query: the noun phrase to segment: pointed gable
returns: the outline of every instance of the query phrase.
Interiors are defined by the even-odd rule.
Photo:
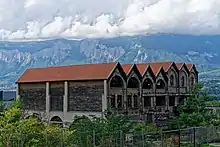
[[[176,63],[176,65],[179,71],[183,70],[184,68],[186,72],[189,73],[189,71],[185,63]]]
[[[123,64],[121,65],[123,69],[123,70],[126,74],[127,76],[129,73],[132,69],[134,65],[135,64]]]
[[[101,64],[84,64],[80,65],[62,66],[53,67],[43,68],[35,68],[27,69],[22,76],[18,79],[16,83],[23,83],[38,82],[57,81],[65,81],[84,80],[101,80],[108,79],[111,73],[118,64],[119,63],[103,63]]]
[[[145,73],[149,67],[149,64],[145,63],[146,64],[136,64],[137,67],[141,75],[144,76]]]
[[[174,62],[151,62],[149,63],[137,64],[137,66],[141,74],[143,75],[148,67],[150,67],[155,77],[156,76],[157,76],[161,69],[162,68],[168,70],[171,65],[172,67],[172,63]]]
[[[197,74],[198,72],[194,64],[186,64],[187,67],[190,72],[192,71],[193,68]]]
[[[167,85],[168,79],[168,78],[164,69],[162,68],[161,67],[157,74],[156,78],[156,82],[161,79],[163,79]]]
[[[153,72],[155,77],[158,76],[159,72],[160,74],[161,69],[163,69],[162,65],[160,64],[154,63],[156,64],[152,63],[151,62],[150,66],[152,70],[152,72]]]

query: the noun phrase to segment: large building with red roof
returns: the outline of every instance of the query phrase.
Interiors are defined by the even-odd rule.
[[[178,105],[183,104],[187,97],[190,90],[198,81],[198,72],[195,65],[191,64],[168,62],[151,62],[153,63],[131,64],[110,63],[94,64],[86,64],[80,65],[62,66],[43,68],[35,68],[27,69],[20,78],[16,81],[17,85],[17,96],[19,96],[23,104],[23,109],[27,114],[32,113],[38,114],[43,120],[50,121],[71,122],[75,116],[80,116],[84,115],[89,116],[93,115],[98,116],[103,116],[107,114],[116,112],[129,115],[133,120],[137,120],[158,122],[162,121],[174,112],[174,110]]]

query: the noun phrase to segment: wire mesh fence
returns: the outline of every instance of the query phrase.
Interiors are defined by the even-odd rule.
[[[93,132],[73,132],[67,135],[65,131],[58,132],[58,134],[50,135],[43,133],[38,134],[33,132],[28,133],[24,134],[21,130],[11,132],[5,131],[0,131],[0,147],[207,147],[212,144],[212,145],[220,143],[220,127],[214,126],[209,126],[207,127],[200,127],[183,129],[175,130],[152,132],[135,132],[125,133],[120,130],[116,132],[106,134],[98,133],[94,130]]]

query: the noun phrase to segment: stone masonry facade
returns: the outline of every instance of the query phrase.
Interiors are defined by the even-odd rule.
[[[111,113],[119,113],[129,115],[132,120],[138,120],[151,122],[162,123],[168,119],[168,117],[173,115],[178,105],[183,105],[187,99],[189,92],[195,85],[198,81],[198,73],[194,65],[190,68],[184,64],[179,67],[173,63],[167,68],[161,68],[156,72],[150,68],[146,68],[143,73],[140,73],[140,69],[137,64],[132,66],[127,73],[123,70],[123,65],[117,64],[109,75],[108,79],[92,80],[70,81],[66,80],[62,81],[49,81],[34,83],[18,83],[18,87],[17,94],[21,99],[23,103],[23,109],[28,110],[31,112],[48,115],[45,119],[49,121],[56,117],[65,122],[69,122],[73,120],[74,116],[79,115],[84,115],[91,116],[89,115],[105,116],[106,112]]]

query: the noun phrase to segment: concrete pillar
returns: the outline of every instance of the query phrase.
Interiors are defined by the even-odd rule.
[[[151,106],[152,108],[156,106],[156,97],[154,96],[152,97],[151,98]]]
[[[49,82],[46,82],[46,113],[49,113],[50,109],[50,95],[49,91],[50,89]]]
[[[63,105],[64,119],[68,110],[68,83],[66,80],[64,83],[64,92]]]
[[[126,110],[127,110],[127,101],[128,103],[127,96],[127,88],[125,88],[124,93],[123,105],[123,109]]]
[[[178,106],[179,102],[179,96],[176,96],[175,99],[175,106]]]
[[[16,98],[14,99],[20,99],[19,90],[19,84],[17,84],[16,89]]]
[[[140,90],[140,95],[141,105],[142,109],[141,107],[142,111],[144,111],[144,98],[142,92],[143,94],[142,88],[142,84],[140,84],[140,88],[139,92]]]
[[[104,93],[102,97],[102,113],[104,113],[108,108],[108,98],[107,100],[108,93],[108,89],[107,80],[104,80]],[[109,104],[110,104],[110,103],[109,102]]]
[[[169,107],[169,96],[165,96],[166,106],[167,110]]]
[[[133,93],[131,93],[131,101],[132,105],[131,105],[133,109],[134,107],[134,102]]]
[[[118,103],[117,102],[118,98],[118,94],[114,94],[115,98],[115,105],[117,109],[118,107]]]

